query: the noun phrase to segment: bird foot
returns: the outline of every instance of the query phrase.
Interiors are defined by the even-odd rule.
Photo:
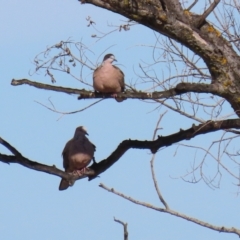
[[[89,169],[87,168],[81,168],[83,169],[75,170],[71,173],[74,175],[80,176],[83,175],[86,171],[87,170]]]
[[[117,93],[115,93],[111,94],[112,97],[115,98],[117,97]]]
[[[111,93],[111,97],[116,98],[114,99],[118,102],[121,102],[125,100],[124,98],[118,97],[118,94],[117,93],[113,93],[112,95]]]

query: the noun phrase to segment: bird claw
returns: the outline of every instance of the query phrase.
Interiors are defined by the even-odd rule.
[[[86,171],[87,170],[89,169],[87,168],[83,168],[79,170],[75,170],[71,173],[74,175],[79,176],[83,175]]]
[[[111,94],[112,97],[115,98],[117,97],[117,93],[115,93]]]

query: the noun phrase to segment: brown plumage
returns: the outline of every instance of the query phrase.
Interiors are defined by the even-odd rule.
[[[125,88],[124,79],[124,73],[116,66],[112,65],[112,61],[117,61],[114,55],[112,54],[107,54],[103,59],[102,64],[94,71],[93,76],[93,86],[95,90],[95,91],[103,93],[111,93],[115,98],[117,93],[123,92]],[[118,101],[123,101],[123,99],[117,98],[115,99]]]
[[[85,135],[89,135],[84,127],[80,126],[80,127],[76,128],[75,133],[73,138],[67,142],[64,148],[62,153],[63,157],[63,168],[64,166],[66,172],[73,172],[79,174],[84,170],[94,157],[94,152],[96,148],[94,144],[91,143]],[[71,182],[64,179],[62,179],[59,186],[59,190],[64,190],[73,185],[75,181],[71,181]]]

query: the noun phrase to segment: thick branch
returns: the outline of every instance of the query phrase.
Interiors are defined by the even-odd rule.
[[[131,91],[127,91],[123,93],[118,93],[118,97],[136,99],[164,99],[169,98],[186,93],[190,92],[201,93],[209,93],[221,96],[225,94],[223,89],[219,89],[218,85],[209,84],[187,83],[178,83],[176,87],[165,91],[153,92]],[[111,94],[107,94],[94,92],[83,89],[76,89],[50,85],[32,81],[27,79],[23,79],[17,80],[13,79],[10,85],[17,86],[26,84],[40,89],[55,91],[70,94],[76,94],[80,95],[77,99],[85,99],[106,98],[112,98]]]
[[[179,83],[175,87],[165,91],[146,92],[138,91],[127,91],[122,93],[118,93],[117,96],[119,98],[128,99],[140,99],[144,100],[149,99],[164,99],[171,98],[175,96],[184,94],[189,92],[202,93],[207,93],[220,96],[226,99],[231,105],[235,111],[240,117],[240,110],[239,112],[240,107],[238,94],[232,94],[228,89],[223,86],[219,84],[213,84],[191,83]],[[27,79],[23,79],[17,80],[13,79],[11,83],[12,86],[17,86],[26,84],[40,89],[55,91],[70,94],[76,94],[80,95],[77,99],[91,99],[102,98],[106,99],[108,98],[112,98],[112,94],[106,94],[94,92],[83,89],[76,89],[57,86],[50,85],[32,81]]]
[[[186,15],[184,15],[182,7],[179,1],[180,0],[160,0],[161,3],[164,11],[166,11],[170,12],[175,15],[177,19],[182,21],[183,22],[187,23],[188,19],[187,19]]]
[[[240,129],[240,119],[228,119],[230,120],[218,121],[209,121],[203,124],[197,125],[199,126],[192,125],[192,127],[186,130],[179,129],[181,130],[174,134],[167,136],[158,136],[157,140],[151,141],[129,140],[125,140],[121,142],[115,151],[107,158],[97,163],[94,163],[90,166],[88,171],[79,177],[74,176],[71,174],[66,173],[58,169],[54,166],[50,166],[39,163],[28,159],[23,156],[16,150],[16,155],[12,156],[0,154],[0,161],[7,163],[17,163],[34,170],[44,172],[64,178],[68,180],[74,179],[75,180],[87,177],[91,180],[95,178],[109,168],[123,156],[125,152],[132,148],[137,149],[149,149],[152,153],[156,153],[161,147],[165,147],[184,140],[189,140],[194,137],[198,135],[203,134],[214,132],[220,130],[233,128]],[[6,147],[11,151],[15,148],[1,138],[0,143]]]
[[[175,0],[165,0],[157,1],[153,0],[149,1],[142,0],[136,1],[131,0],[123,1],[103,0],[105,1],[95,0],[82,0],[81,3],[88,3],[120,14],[145,26],[182,44],[201,57],[207,66],[212,78],[212,82],[221,85],[224,91],[228,91],[228,96],[227,98],[236,113],[240,108],[239,100],[240,92],[240,84],[238,80],[240,76],[240,61],[238,55],[232,47],[219,31],[218,31],[210,24],[204,21],[207,16],[217,4],[219,0],[215,0],[214,2],[202,16],[185,11],[181,7],[179,1]],[[199,25],[200,19],[200,24],[203,20],[204,22],[199,30],[195,25]],[[235,95],[237,98],[231,98],[230,95]]]
[[[213,122],[215,121],[209,121],[203,124],[199,124],[198,126],[192,125],[192,127],[186,130],[181,130],[177,133],[167,136],[158,136],[158,139],[151,141],[127,140],[120,143],[116,150],[107,158],[94,165],[89,167],[94,170],[96,175],[91,177],[90,175],[89,180],[91,180],[98,176],[101,173],[105,171],[109,168],[123,156],[125,152],[132,148],[137,149],[149,149],[152,153],[156,153],[160,148],[169,146],[175,143],[179,142],[183,140],[189,140],[194,137],[198,135],[209,133],[217,131],[231,128],[235,128],[240,129],[240,119],[228,119],[230,120],[219,121]]]
[[[13,86],[17,86],[26,84],[32,86],[36,88],[47,90],[55,91],[57,92],[61,92],[69,94],[81,94],[87,92],[87,91],[83,90],[85,89],[81,90],[75,89],[63,87],[50,85],[49,84],[45,84],[33,81],[26,79],[22,79],[18,80],[12,79],[11,84]]]
[[[15,155],[11,155],[1,154],[0,152],[0,161],[8,164],[13,163],[17,163],[25,167],[29,168],[33,170],[39,171],[47,173],[64,178],[68,180],[84,178],[94,173],[90,169],[83,175],[81,175],[80,178],[56,168],[56,166],[50,166],[39,163],[28,159],[22,155],[19,151],[6,141],[0,137],[0,143],[13,153]]]

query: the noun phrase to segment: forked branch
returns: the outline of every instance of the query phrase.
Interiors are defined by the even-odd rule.
[[[160,148],[165,147],[184,140],[189,140],[197,136],[197,135],[209,133],[221,130],[233,128],[240,129],[240,119],[228,119],[230,120],[216,121],[209,121],[203,124],[199,124],[198,126],[194,125],[190,128],[186,130],[179,129],[180,131],[171,135],[165,136],[160,136],[155,140],[151,141],[129,140],[125,140],[121,142],[114,152],[112,152],[108,158],[104,159],[97,163],[93,163],[87,172],[79,177],[73,176],[58,169],[54,166],[50,166],[46,165],[30,160],[25,157],[17,150],[7,142],[1,138],[0,144],[1,144],[11,151],[15,155],[10,155],[0,154],[0,161],[7,163],[17,163],[34,170],[39,171],[45,172],[68,180],[73,179],[79,179],[87,177],[91,180],[95,178],[109,168],[123,156],[128,150],[132,148],[137,149],[149,149],[152,153],[156,153]]]
[[[177,217],[182,218],[186,220],[194,223],[207,228],[220,232],[228,233],[232,233],[237,234],[240,238],[240,229],[235,228],[233,227],[229,228],[222,226],[217,226],[200,220],[189,216],[169,208],[160,208],[145,202],[140,201],[132,198],[132,197],[126,195],[106,186],[101,183],[99,186],[104,189],[127,200],[136,204],[161,212],[170,214]]]
[[[127,225],[129,224],[122,222],[124,221],[119,220],[114,217],[114,221],[122,225],[123,225],[124,231],[124,240],[128,240],[128,234]]]

